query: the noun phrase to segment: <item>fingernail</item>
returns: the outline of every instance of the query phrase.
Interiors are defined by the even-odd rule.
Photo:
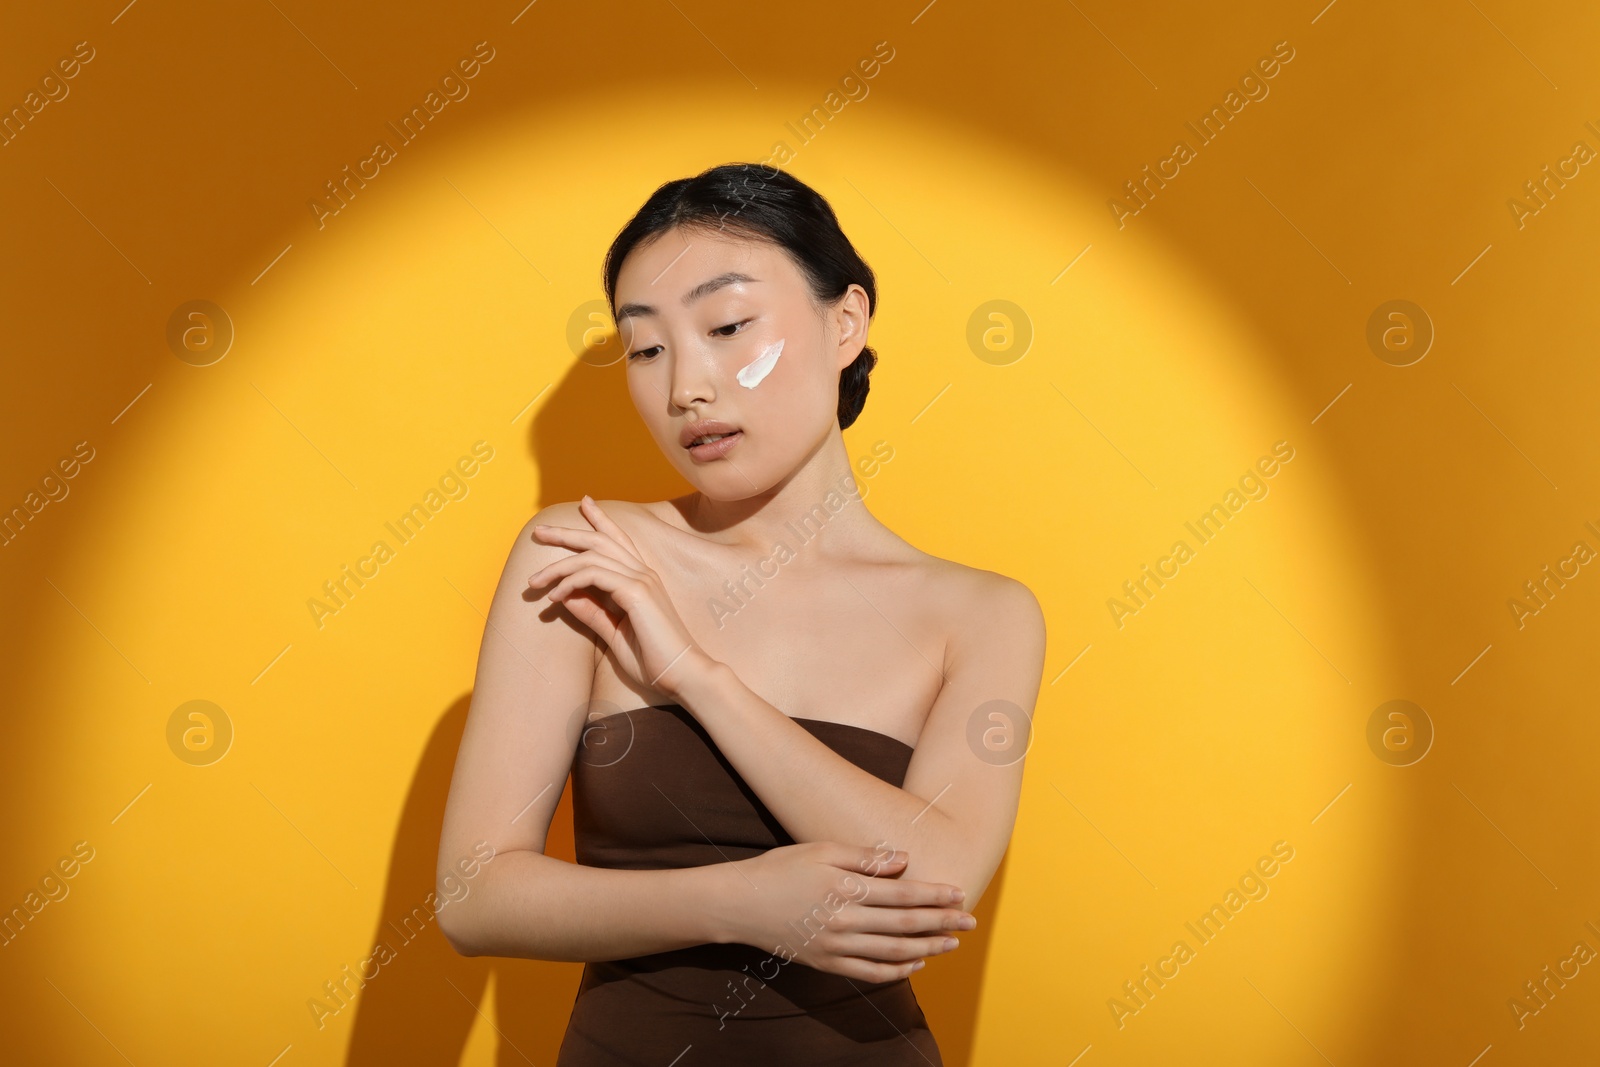
[[[948,937],[944,940],[943,947],[945,951],[949,951],[953,950],[959,946],[959,940],[952,937]]]
[[[970,930],[976,928],[976,922],[975,917],[968,915],[964,915],[957,922],[958,929]]]
[[[964,899],[964,891],[958,888],[952,890],[949,899],[953,902],[958,902]]]
[[[922,969],[925,965],[926,960],[917,960],[911,967],[912,972]]]

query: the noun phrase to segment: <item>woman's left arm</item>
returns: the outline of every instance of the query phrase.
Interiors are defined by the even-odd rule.
[[[645,685],[669,693],[704,726],[719,750],[797,842],[832,841],[908,852],[903,878],[961,886],[968,910],[975,906],[999,865],[1012,833],[1044,661],[1045,627],[1038,601],[1024,584],[995,572],[976,572],[981,585],[962,605],[962,627],[949,639],[941,672],[944,681],[919,737],[902,787],[896,787],[851,763],[742,683],[730,667],[711,658],[690,636],[662,583],[628,535],[587,496],[579,509],[594,529],[534,526],[535,536],[576,550],[529,576],[531,587],[552,586],[547,595],[603,638],[624,671]]]
[[[851,763],[745,685],[729,667],[696,650],[682,662],[674,694],[704,727],[733,767],[797,842],[825,840],[907,851],[910,859],[902,877],[961,886],[966,894],[963,905],[970,912],[985,891],[1009,843],[1019,803],[1023,768],[1044,661],[1045,626],[1037,600],[1025,584],[984,571],[985,585],[946,651],[943,684],[915,747],[902,787],[898,788]]]

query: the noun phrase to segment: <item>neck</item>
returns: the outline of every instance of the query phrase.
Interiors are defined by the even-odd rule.
[[[796,557],[784,570],[802,572],[831,555],[845,554],[885,528],[866,508],[858,492],[841,433],[830,433],[795,471],[765,492],[739,500],[717,501],[695,492],[686,500],[682,512],[690,528],[714,540],[740,549],[765,554],[782,542]]]

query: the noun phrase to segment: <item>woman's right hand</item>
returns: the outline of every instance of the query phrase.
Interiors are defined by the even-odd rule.
[[[945,944],[953,931],[974,928],[976,920],[961,908],[962,891],[957,886],[898,878],[907,863],[907,853],[822,841],[776,847],[752,858],[731,862],[722,921],[726,935],[724,939],[774,952],[815,969],[877,984],[903,978],[922,966],[925,958],[953,950]]]

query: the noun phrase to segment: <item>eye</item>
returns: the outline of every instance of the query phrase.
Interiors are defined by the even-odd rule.
[[[736,332],[746,326],[753,321],[753,317],[714,328],[710,332],[713,336],[724,337],[734,336]],[[627,357],[627,361],[631,362],[637,359],[651,358],[660,350],[661,346],[657,345],[630,353]]]
[[[734,335],[732,332],[726,333],[721,331],[735,331],[753,321],[753,318],[748,318],[738,322],[718,327],[712,330],[712,334],[725,337]]]

